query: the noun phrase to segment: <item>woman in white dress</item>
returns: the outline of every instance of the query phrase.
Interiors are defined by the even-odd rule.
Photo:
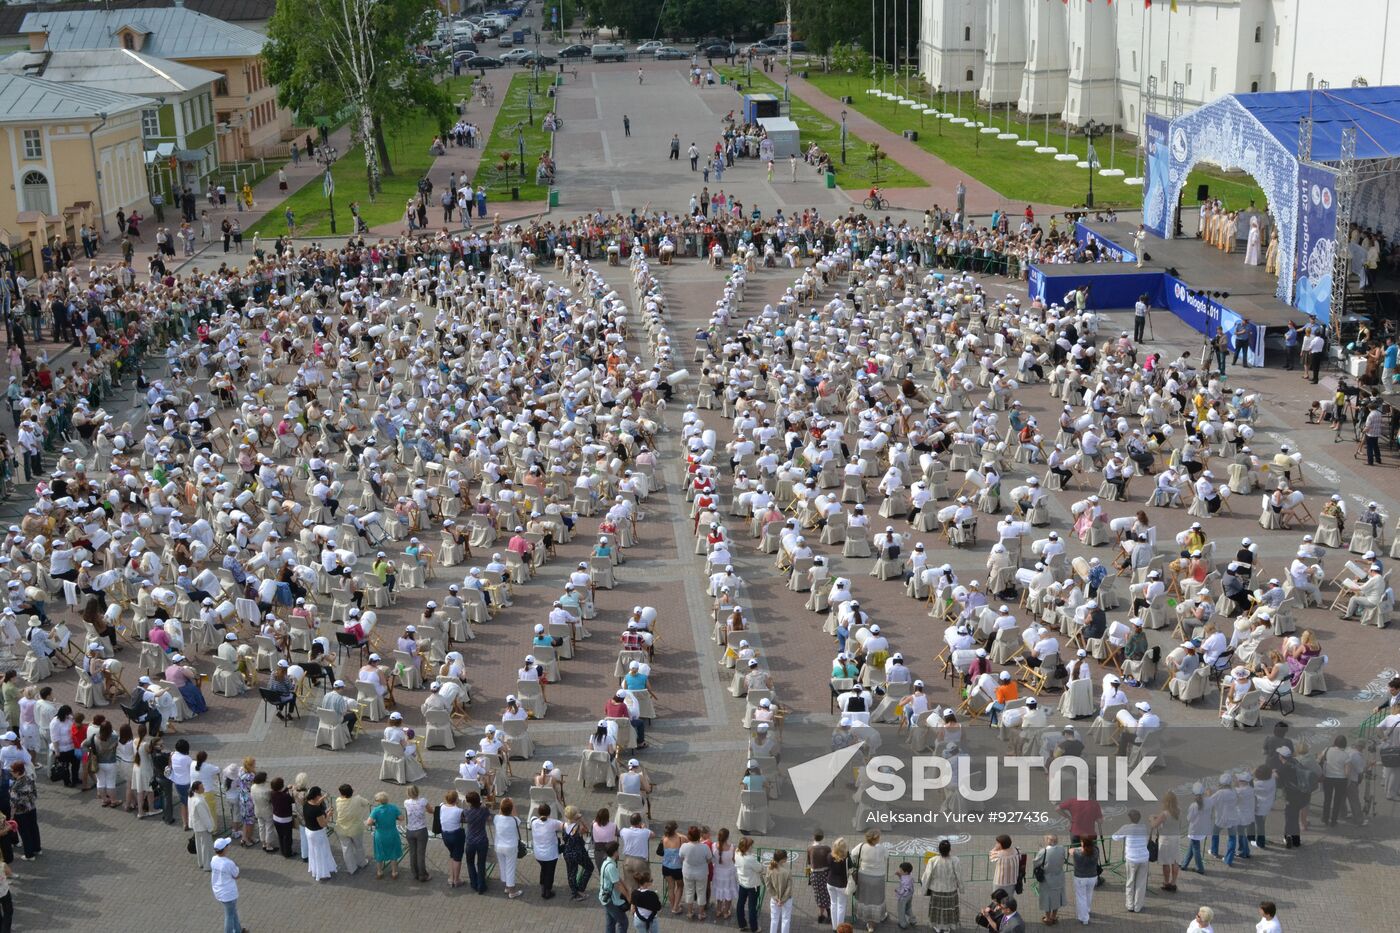
[[[729,841],[729,830],[721,827],[713,845],[714,857],[711,895],[715,908],[715,919],[720,920],[730,919],[733,915],[734,903],[738,895],[737,870],[735,864],[735,848]]]
[[[493,817],[492,825],[498,873],[508,897],[513,899],[521,896],[523,892],[516,884],[516,876],[518,857],[518,848],[521,837],[519,820],[514,814],[514,804],[512,798],[506,797],[501,800],[498,814]]]
[[[147,734],[147,727],[142,724],[137,727],[135,742],[135,752],[132,762],[131,780],[127,798],[128,808],[137,812],[140,819],[154,810],[152,784],[154,776],[152,741]]]
[[[1258,216],[1251,218],[1249,227],[1245,257],[1244,261],[1246,265],[1259,265],[1261,260],[1261,231]]]
[[[307,844],[308,868],[311,875],[318,882],[328,879],[336,872],[336,865],[329,842],[326,828],[328,824],[327,807],[324,795],[319,787],[315,786],[309,789],[303,809],[303,819]]]

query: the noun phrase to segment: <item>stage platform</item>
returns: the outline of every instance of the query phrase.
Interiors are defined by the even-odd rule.
[[[1031,297],[1046,303],[1069,304],[1071,291],[1088,286],[1087,308],[1098,311],[1130,309],[1143,297],[1150,307],[1166,309],[1202,334],[1214,335],[1218,328],[1230,334],[1242,317],[1254,325],[1252,349],[1261,362],[1270,331],[1277,337],[1291,320],[1303,325],[1309,316],[1274,297],[1275,280],[1260,266],[1245,266],[1242,251],[1226,254],[1194,239],[1164,241],[1150,234],[1144,242],[1145,261],[1139,268],[1133,249],[1135,226],[1129,223],[1079,223],[1074,228],[1078,242],[1095,242],[1112,262],[1031,265],[1027,288]]]
[[[1286,327],[1289,320],[1306,322],[1306,315],[1275,297],[1277,277],[1266,272],[1262,264],[1256,266],[1244,264],[1243,244],[1233,253],[1222,252],[1193,237],[1162,240],[1149,233],[1144,242],[1144,252],[1152,258],[1144,261],[1143,271],[1164,272],[1171,267],[1177,270],[1176,277],[1195,290],[1228,293],[1229,297],[1220,302],[1255,323],[1270,327]],[[1113,223],[1085,222],[1083,227],[1131,253],[1136,224],[1121,221]]]

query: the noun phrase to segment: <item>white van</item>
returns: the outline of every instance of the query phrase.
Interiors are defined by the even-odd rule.
[[[591,57],[593,62],[599,62],[608,60],[625,61],[627,57],[627,49],[625,45],[620,43],[599,43],[591,46]]]

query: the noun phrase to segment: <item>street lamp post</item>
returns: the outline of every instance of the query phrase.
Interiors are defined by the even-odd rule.
[[[1085,122],[1083,133],[1087,142],[1086,162],[1088,167],[1088,190],[1085,204],[1086,208],[1094,208],[1094,197],[1093,182],[1096,163],[1096,155],[1093,140],[1103,135],[1108,131],[1108,127],[1101,123],[1096,123],[1092,119]]]
[[[335,235],[337,231],[336,218],[334,207],[334,180],[331,168],[338,158],[338,154],[335,148],[329,145],[321,145],[316,152],[316,159],[323,168],[323,190],[328,201],[331,235]]]
[[[526,178],[525,169],[525,146],[523,128],[522,124],[517,124],[517,138],[520,166],[520,176],[522,181]]]
[[[841,160],[844,166],[847,162],[847,111],[843,109],[841,113]]]

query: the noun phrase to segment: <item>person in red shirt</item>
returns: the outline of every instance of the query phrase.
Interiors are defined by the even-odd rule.
[[[1068,816],[1071,836],[1082,840],[1088,838],[1096,840],[1101,834],[1103,813],[1098,801],[1091,799],[1070,798],[1062,801],[1057,808]]]
[[[630,720],[636,735],[636,749],[643,749],[648,746],[645,740],[646,722],[640,718],[633,718],[625,701],[626,694],[620,689],[605,705],[604,715],[608,718],[625,718]]]

